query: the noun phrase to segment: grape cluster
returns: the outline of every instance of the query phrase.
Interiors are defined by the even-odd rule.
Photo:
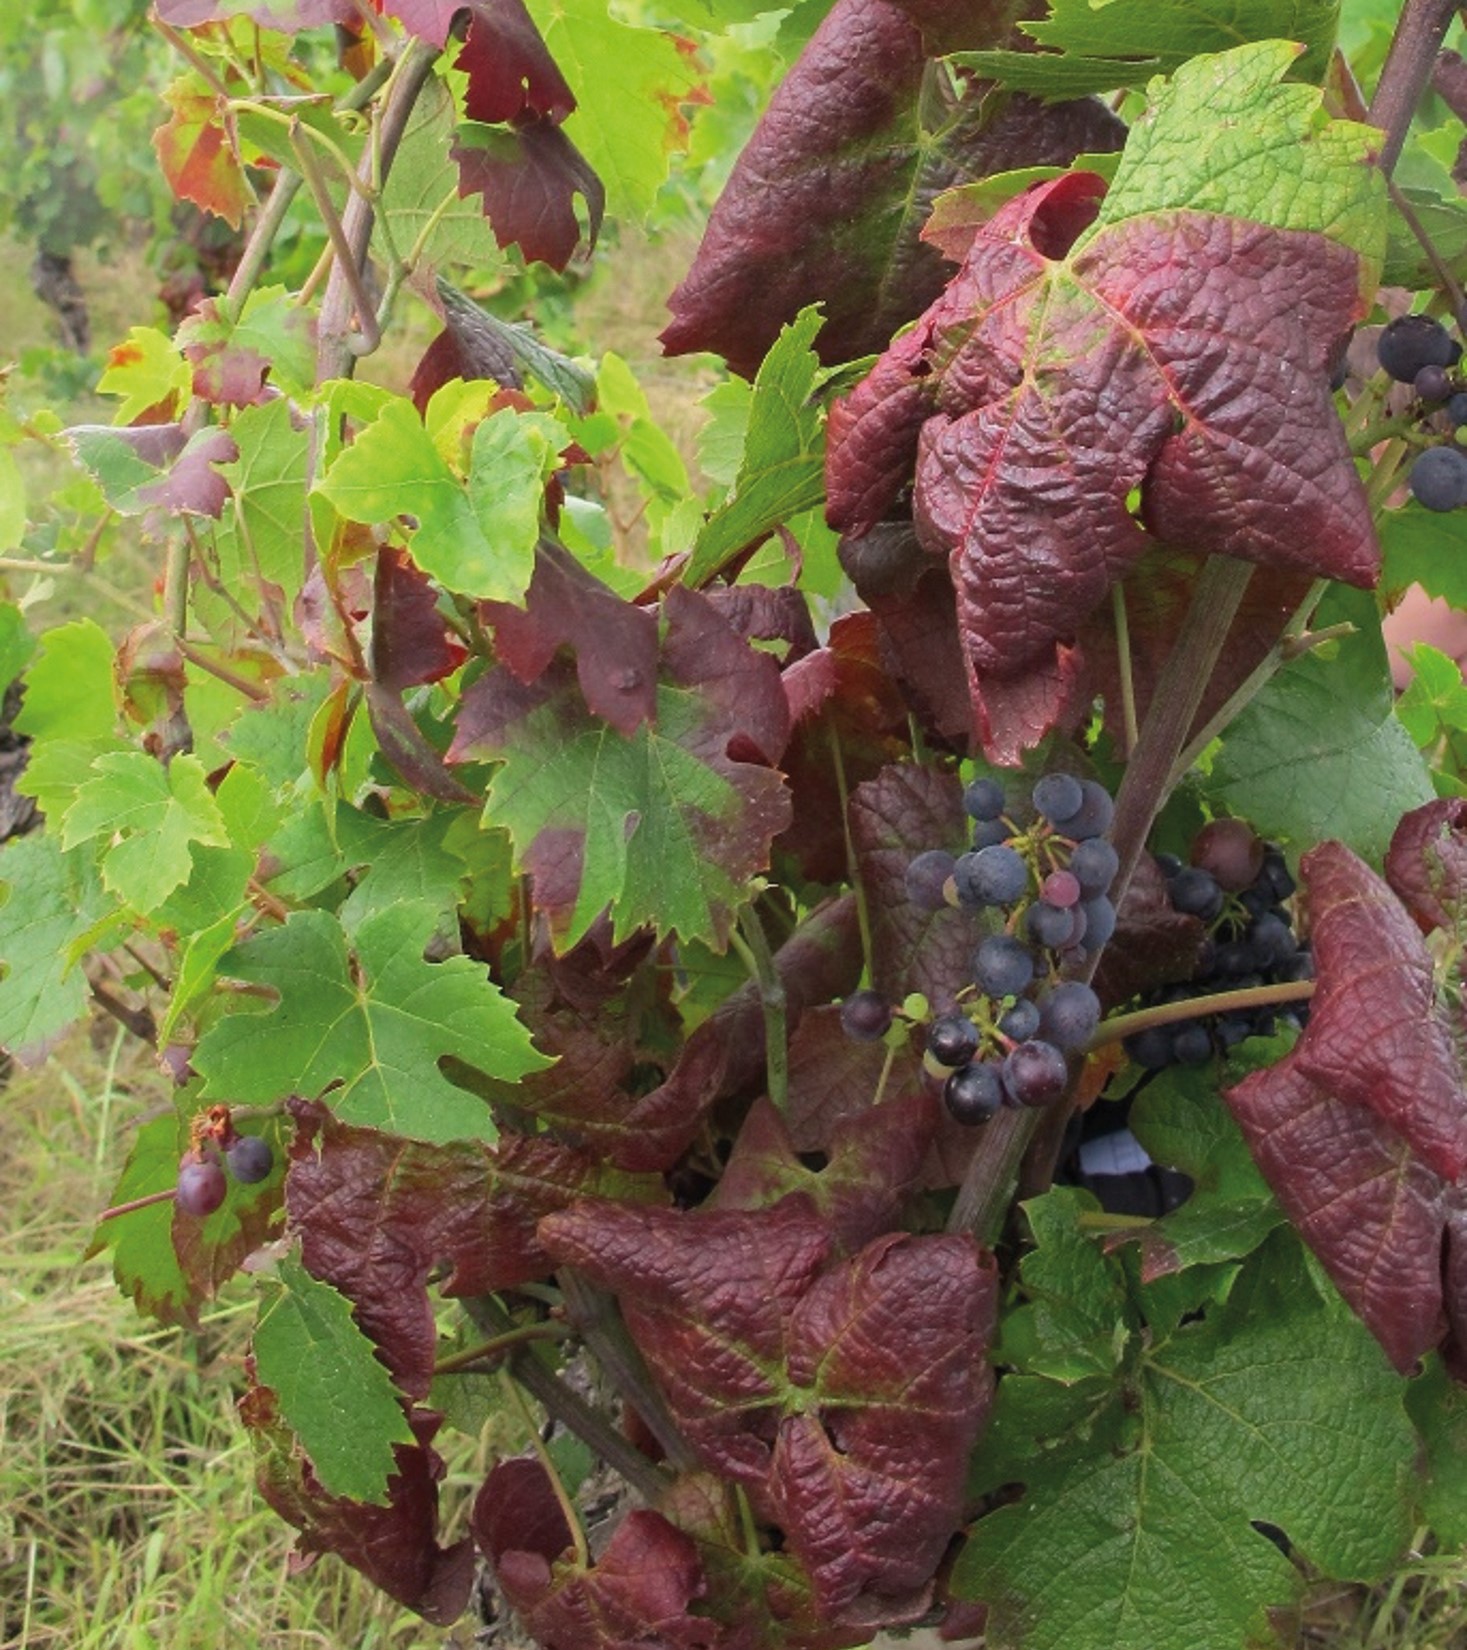
[[[1442,408],[1454,432],[1467,424],[1467,381],[1453,375],[1462,357],[1462,346],[1437,319],[1423,314],[1409,314],[1391,321],[1381,332],[1376,351],[1380,365],[1397,382],[1408,383],[1427,410]],[[1424,508],[1436,512],[1449,512],[1467,503],[1467,452],[1452,439],[1441,445],[1430,447],[1417,456],[1408,478],[1411,494]]]
[[[1005,912],[1004,931],[983,937],[971,956],[971,988],[961,1009],[935,1019],[928,1031],[925,1064],[942,1083],[945,1106],[957,1122],[984,1123],[1004,1105],[1040,1107],[1060,1098],[1069,1082],[1066,1055],[1085,1047],[1098,1025],[1101,1004],[1087,984],[1061,977],[1099,950],[1115,931],[1116,913],[1108,894],[1119,863],[1105,835],[1113,816],[1113,801],[1101,784],[1054,772],[1036,782],[1031,799],[1035,821],[1022,828],[1011,815],[1005,787],[994,777],[977,778],[964,792],[964,809],[973,823],[972,847],[960,857],[930,849],[909,862],[906,895],[921,909],[935,911],[946,905]]]
[[[1173,908],[1197,917],[1209,927],[1192,980],[1148,994],[1141,1006],[1182,1002],[1211,994],[1312,978],[1313,962],[1308,947],[1295,936],[1289,903],[1296,885],[1280,849],[1264,842],[1242,821],[1220,819],[1204,827],[1192,843],[1189,865],[1165,853],[1154,858],[1165,876]],[[1151,1071],[1174,1065],[1201,1065],[1250,1036],[1273,1034],[1281,1020],[1303,1024],[1308,1006],[1299,1003],[1282,1012],[1268,1007],[1247,1008],[1150,1027],[1128,1038],[1125,1046],[1133,1061]]]
[[[216,1125],[197,1132],[197,1137],[180,1162],[175,1200],[177,1207],[187,1215],[202,1218],[216,1211],[225,1201],[228,1184],[225,1168],[239,1184],[258,1184],[268,1177],[274,1167],[274,1154],[268,1142],[261,1137],[233,1133],[232,1124],[226,1124],[227,1136],[220,1140],[221,1131]]]

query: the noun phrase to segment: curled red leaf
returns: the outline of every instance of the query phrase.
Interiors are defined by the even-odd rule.
[[[1449,799],[1429,803],[1405,815],[1394,834],[1384,864],[1386,879],[1426,932],[1438,928],[1452,931],[1458,926],[1467,896],[1467,800]]]

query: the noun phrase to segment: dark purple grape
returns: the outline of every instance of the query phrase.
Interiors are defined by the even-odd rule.
[[[1099,999],[1090,987],[1080,982],[1068,981],[1057,986],[1040,1001],[1041,1031],[1047,1041],[1063,1051],[1077,1050],[1085,1046],[1094,1034],[1099,1023],[1101,1008]]]
[[[1436,365],[1429,365],[1422,368],[1413,381],[1414,392],[1422,401],[1433,404],[1445,401],[1451,393],[1451,381],[1444,367]]]
[[[1060,908],[1042,900],[1031,905],[1026,915],[1026,928],[1031,937],[1039,944],[1051,950],[1060,950],[1078,942],[1081,916],[1077,908]]]
[[[966,1065],[947,1078],[943,1092],[944,1104],[955,1121],[970,1126],[985,1123],[997,1113],[1003,1102],[1003,1086],[998,1067],[988,1063]]]
[[[1014,835],[1012,826],[1004,819],[990,821],[978,821],[974,826],[972,834],[972,846],[975,851],[987,847],[1007,842]]]
[[[243,1135],[234,1140],[225,1153],[226,1164],[234,1179],[243,1184],[254,1184],[264,1181],[269,1175],[274,1165],[274,1154],[268,1142],[259,1136]]]
[[[1278,914],[1266,913],[1251,924],[1247,932],[1247,940],[1265,970],[1278,967],[1288,962],[1297,951],[1297,942],[1288,924]]]
[[[1171,901],[1177,911],[1196,916],[1206,922],[1211,922],[1220,914],[1224,901],[1224,895],[1215,878],[1207,871],[1193,867],[1184,867],[1168,884]]]
[[[927,1051],[940,1066],[956,1068],[966,1065],[976,1052],[979,1044],[979,1034],[974,1024],[963,1015],[953,1014],[936,1018],[929,1029],[927,1041]]]
[[[856,1042],[875,1042],[883,1037],[892,1023],[892,1009],[890,1004],[880,993],[864,988],[853,993],[843,1001],[840,1013],[841,1026],[846,1035]]]
[[[1071,854],[1068,868],[1078,881],[1083,896],[1088,899],[1107,893],[1119,868],[1118,856],[1112,844],[1103,838],[1092,838],[1078,843]]]
[[[1180,872],[1183,868],[1183,862],[1178,856],[1168,853],[1158,853],[1153,855],[1154,862],[1164,878],[1169,880]]]
[[[1058,870],[1051,873],[1045,880],[1041,888],[1041,897],[1047,904],[1068,910],[1081,902],[1083,890],[1078,877],[1068,870]]]
[[[1087,951],[1094,953],[1110,941],[1115,932],[1117,921],[1117,912],[1114,903],[1104,894],[1083,902],[1080,908],[1086,919],[1085,944]]]
[[[1193,840],[1190,857],[1192,865],[1209,873],[1225,892],[1237,893],[1253,884],[1263,867],[1265,844],[1245,821],[1221,817],[1204,826]]]
[[[998,821],[1004,810],[1006,801],[1004,789],[1000,782],[990,777],[980,777],[971,782],[964,791],[963,804],[966,813],[974,820],[988,822]]]
[[[1377,354],[1380,365],[1392,379],[1404,383],[1413,383],[1422,368],[1431,365],[1447,367],[1453,364],[1452,339],[1440,322],[1426,315],[1413,314],[1397,318],[1385,326],[1377,342]]]
[[[1114,802],[1105,788],[1096,781],[1087,779],[1082,784],[1083,800],[1079,811],[1063,823],[1063,834],[1076,842],[1105,836],[1114,818]]]
[[[1446,413],[1453,426],[1459,428],[1467,424],[1467,392],[1458,392],[1450,396],[1446,404]]]
[[[1040,1026],[1040,1011],[1038,1005],[1030,998],[1020,998],[999,1019],[998,1028],[1002,1035],[1016,1043],[1027,1041],[1035,1035]]]
[[[997,1000],[1022,994],[1032,981],[1034,974],[1034,959],[1028,949],[1017,939],[1005,934],[986,937],[977,948],[972,959],[972,973],[975,984],[987,995]]]
[[[1044,819],[1061,828],[1080,810],[1084,800],[1084,794],[1079,780],[1067,773],[1052,773],[1044,776],[1034,786],[1032,800],[1035,811]]]
[[[1063,1054],[1048,1041],[1031,1040],[1019,1045],[1009,1053],[1003,1064],[1003,1086],[1010,1096],[1021,1106],[1038,1107],[1046,1105],[1059,1098],[1064,1092],[1068,1082],[1068,1069]]]
[[[1174,1057],[1177,1063],[1188,1065],[1199,1065],[1207,1063],[1212,1057],[1213,1052],[1211,1035],[1205,1027],[1196,1023],[1183,1026],[1177,1030],[1173,1040]]]
[[[1287,899],[1295,892],[1297,884],[1289,869],[1285,856],[1276,846],[1266,849],[1263,866],[1257,884],[1266,888],[1276,903]]]
[[[1019,899],[1029,888],[1029,873],[1027,863],[1017,850],[1004,845],[994,845],[977,851],[971,858],[970,885],[982,905],[1009,906]],[[963,885],[960,881],[958,893],[963,894]]]
[[[223,1203],[227,1195],[227,1181],[223,1170],[214,1159],[201,1160],[186,1157],[180,1164],[175,1204],[187,1215],[202,1218],[214,1213]]]
[[[1449,512],[1467,501],[1467,454],[1455,446],[1448,445],[1428,449],[1417,457],[1410,472],[1409,483],[1411,494],[1424,508],[1433,512]]]
[[[948,879],[953,876],[956,861],[953,855],[941,849],[932,849],[919,854],[909,862],[905,873],[904,886],[907,899],[920,909],[931,912],[943,909],[946,903],[944,890]]]
[[[1125,1046],[1131,1058],[1139,1065],[1148,1070],[1158,1071],[1165,1069],[1174,1063],[1174,1029],[1166,1024],[1147,1028],[1126,1039]]]

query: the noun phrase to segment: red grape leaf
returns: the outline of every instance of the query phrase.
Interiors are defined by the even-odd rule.
[[[1142,211],[1096,224],[1105,184],[1093,174],[1070,174],[1019,195],[977,231],[966,261],[945,294],[829,415],[828,518],[856,535],[875,526],[916,468],[914,522],[926,549],[949,558],[977,728],[991,750],[1008,758],[1063,715],[1074,698],[1078,667],[1069,645],[1110,589],[1158,539],[1360,584],[1373,583],[1379,556],[1364,496],[1328,393],[1329,348],[1359,312],[1360,258],[1324,235],[1191,210]],[[1225,478],[1248,475],[1246,490]]]
[[[495,1562],[496,1575],[506,1597],[544,1650],[637,1650],[650,1644],[666,1650],[711,1650],[724,1644],[722,1627],[708,1617],[691,1615],[690,1608],[707,1590],[695,1542],[656,1512],[639,1508],[626,1514],[596,1562],[585,1569],[571,1561],[551,1567],[540,1554],[509,1549]]]
[[[393,692],[439,680],[462,663],[467,651],[449,631],[438,609],[439,591],[402,550],[384,547],[377,555],[372,611],[371,668],[374,680]]]
[[[803,1016],[790,1039],[788,1130],[796,1153],[825,1152],[843,1125],[869,1111],[876,1096],[888,1055],[883,1042],[863,1043],[851,1039],[842,1031],[839,1006],[831,1004],[812,1009]],[[920,1061],[908,1046],[897,1048],[887,1083],[900,1094],[920,1082]]]
[[[219,113],[219,100],[211,89],[198,89],[186,78],[176,81],[163,94],[171,110],[168,120],[153,133],[153,145],[161,168],[174,195],[224,219],[237,230],[252,198],[240,155],[230,141]]]
[[[871,1242],[853,1258],[829,1266],[832,1239],[824,1224],[790,1201],[761,1213],[678,1213],[583,1203],[541,1222],[541,1240],[560,1259],[618,1294],[627,1323],[689,1443],[704,1464],[747,1486],[757,1510],[784,1528],[788,1548],[811,1574],[822,1611],[838,1612],[864,1597],[901,1597],[927,1584],[961,1514],[967,1458],[990,1403],[992,1378],[985,1359],[996,1307],[997,1269],[968,1237],[890,1235]]]
[[[903,6],[884,0],[838,0],[772,98],[716,205],[695,262],[668,304],[675,318],[661,336],[668,354],[715,350],[737,371],[751,378],[783,327],[810,303],[824,302],[827,320],[815,347],[828,364],[883,349],[895,331],[936,298],[946,277],[941,256],[918,235],[934,196],[955,183],[1030,164],[1068,165],[1080,151],[1118,148],[1123,128],[1099,103],[1047,105],[964,81],[960,99],[947,72],[929,60],[920,31]],[[933,0],[925,20],[961,35],[963,45],[991,44],[1005,38],[1012,23],[1008,7]]]
[[[588,709],[626,736],[655,718],[659,643],[656,613],[623,600],[588,572],[560,546],[545,539],[536,551],[534,572],[522,607],[498,603],[481,603],[484,622],[495,631],[495,656],[520,683],[531,684],[545,672],[561,645],[572,645],[576,654],[578,684]]]
[[[938,1104],[931,1093],[915,1088],[874,1107],[870,1105],[835,1126],[817,1154],[827,1161],[811,1167],[796,1152],[789,1125],[767,1098],[757,1100],[745,1120],[708,1207],[726,1211],[768,1208],[790,1195],[802,1196],[833,1232],[838,1253],[850,1254],[873,1238],[898,1226],[902,1201],[915,1184],[937,1122]]]
[[[241,1401],[240,1412],[256,1446],[260,1493],[278,1515],[302,1533],[298,1548],[305,1553],[333,1552],[384,1592],[435,1625],[450,1625],[464,1612],[474,1574],[473,1545],[466,1538],[445,1549],[436,1543],[438,1484],[444,1465],[430,1443],[441,1418],[421,1410],[408,1417],[419,1442],[415,1447],[395,1445],[398,1472],[388,1481],[388,1505],[379,1506],[328,1495],[321,1487],[310,1464],[279,1417],[271,1389],[253,1384]]]
[[[776,660],[739,639],[703,596],[676,586],[666,594],[656,719],[625,737],[591,714],[569,671],[558,661],[533,685],[521,685],[502,667],[480,677],[464,694],[449,760],[497,760],[486,802],[486,820],[510,831],[517,865],[531,874],[534,906],[546,916],[559,947],[571,945],[609,908],[618,941],[645,924],[722,945],[751,879],[768,865],[770,844],[789,821],[789,797],[776,763],[789,737],[789,718]]]
[[[573,1544],[572,1534],[546,1471],[535,1456],[523,1456],[500,1460],[490,1471],[476,1496],[470,1519],[470,1529],[481,1552],[495,1564],[508,1551],[537,1554],[553,1565]]]
[[[545,118],[560,124],[575,108],[576,100],[521,0],[474,0],[465,42],[453,65],[469,77],[463,105],[468,120],[487,123],[515,123],[532,118]]]
[[[1309,852],[1300,864],[1318,983],[1307,1026],[1289,1059],[1301,1074],[1328,1093],[1371,1110],[1405,1138],[1420,1157],[1444,1177],[1455,1182],[1467,1167],[1467,1098],[1452,1038],[1436,1006],[1433,961],[1417,928],[1385,882],[1343,844],[1326,841]]]
[[[538,1218],[583,1196],[661,1199],[661,1183],[605,1167],[586,1154],[550,1140],[505,1135],[495,1147],[473,1142],[438,1147],[340,1123],[324,1106],[298,1101],[291,1106],[299,1124],[285,1190],[291,1227],[301,1238],[303,1263],[312,1275],[332,1285],[352,1302],[361,1328],[375,1342],[400,1388],[413,1397],[426,1396],[438,1344],[427,1281],[442,1268],[449,1268],[441,1289],[448,1296],[479,1295],[549,1274],[551,1263],[535,1237]]]
[[[598,176],[554,121],[535,117],[511,127],[463,126],[450,151],[460,171],[459,196],[482,195],[485,212],[500,247],[517,244],[527,261],[541,260],[555,270],[565,269],[581,235],[573,200],[578,193],[586,203],[590,240],[594,245],[604,215],[605,191]]]
[[[944,848],[959,854],[966,846],[960,782],[951,774],[905,762],[887,767],[877,778],[859,786],[850,797],[850,824],[871,920],[873,986],[895,1003],[914,991],[922,992],[938,1014],[952,1008],[958,991],[970,983],[969,960],[976,938],[971,914],[948,907],[934,913],[914,905],[906,894],[905,879],[909,861],[930,848]]]
[[[478,10],[479,0],[376,0],[379,9],[400,21],[408,32],[440,48],[446,45],[454,19],[458,14],[471,8]]]
[[[1386,879],[1426,932],[1438,927],[1453,933],[1459,928],[1467,901],[1467,801],[1451,799],[1426,804],[1405,815],[1393,836],[1384,864]]]
[[[1113,943],[1106,945],[1093,983],[1105,1006],[1114,1008],[1154,986],[1192,980],[1206,931],[1200,919],[1177,911],[1171,902],[1165,877],[1150,854],[1143,854],[1137,863],[1117,911],[1117,924]]]

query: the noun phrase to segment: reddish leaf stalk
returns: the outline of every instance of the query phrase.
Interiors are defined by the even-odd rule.
[[[1385,138],[1380,158],[1381,168],[1389,177],[1399,159],[1414,113],[1430,81],[1436,59],[1457,6],[1456,0],[1406,0],[1369,108],[1369,123],[1384,130]]]
[[[436,1376],[478,1370],[480,1366],[493,1366],[511,1348],[537,1340],[558,1340],[566,1338],[567,1332],[562,1325],[551,1323],[535,1323],[521,1326],[442,1359],[434,1364],[432,1374]]]
[[[787,993],[758,914],[750,905],[741,915],[738,929],[730,933],[730,940],[745,963],[757,988],[765,1024],[767,1093],[772,1103],[782,1115],[788,1111],[788,1054]]]
[[[336,257],[335,267],[341,274],[351,297],[358,324],[357,330],[346,334],[347,346],[355,356],[370,354],[380,345],[381,337],[374,306],[365,288],[360,268],[311,145],[301,137],[301,124],[298,116],[291,121],[289,136],[291,146],[326,230]]]
[[[175,1200],[176,1194],[176,1187],[145,1195],[105,1209],[97,1217],[97,1224],[162,1202]]]
[[[1088,1053],[1153,1027],[1238,1010],[1307,1001],[1316,993],[1317,981],[1307,980],[1219,992],[1171,1003],[1160,1004],[1108,1019],[1102,1023],[1086,1047]]]

